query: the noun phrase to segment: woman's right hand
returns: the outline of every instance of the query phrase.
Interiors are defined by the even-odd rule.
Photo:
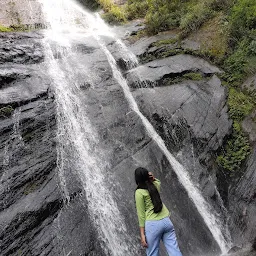
[[[148,172],[149,176],[149,179],[152,183],[155,179],[155,177],[154,177],[152,172]]]
[[[146,239],[145,235],[142,235],[141,238],[141,245],[144,247],[148,247],[146,240]]]

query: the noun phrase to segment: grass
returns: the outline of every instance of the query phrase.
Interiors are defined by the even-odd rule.
[[[149,7],[148,2],[146,1],[128,0],[127,4],[125,8],[125,12],[126,12],[128,20],[129,19],[135,19],[143,17],[145,17]]]
[[[202,80],[203,78],[202,74],[200,73],[190,72],[192,73],[188,73],[183,76],[185,78],[189,80],[198,81]]]
[[[186,11],[186,14],[181,17],[180,22],[180,27],[183,31],[183,33],[187,34],[192,31],[198,30],[201,26],[201,25],[212,17],[213,17],[214,13],[207,5],[207,1],[199,1],[197,4],[193,5],[189,5]]]
[[[113,3],[113,1],[109,0],[98,0],[98,2],[104,11],[104,13],[102,16],[103,19],[107,22],[111,24],[117,24],[125,22],[127,20],[126,15],[126,14],[123,7],[119,7],[119,6]]]
[[[154,45],[151,46],[157,46],[157,47],[159,46],[171,44],[174,44],[178,42],[178,38],[169,38],[171,39],[160,40],[152,44]]]
[[[215,60],[213,61],[217,64],[221,64],[226,56],[228,52],[228,37],[227,26],[225,21],[226,17],[223,13],[219,13],[218,15],[204,23],[198,30],[191,33],[188,37],[188,39],[197,42],[200,46],[200,50],[203,55]]]
[[[229,90],[228,102],[229,110],[229,114],[232,119],[237,121],[241,121],[247,116],[251,113],[254,108],[256,104],[256,99],[250,95],[246,93],[231,87]]]
[[[0,24],[0,32],[12,32],[13,30],[11,28],[7,27],[4,26]]]
[[[124,12],[120,7],[113,5],[109,10],[109,11],[103,14],[102,17],[107,23],[112,24],[118,24],[122,23],[126,21],[126,17]]]
[[[174,74],[170,77],[166,78],[161,81],[160,86],[169,86],[171,85],[180,83],[187,80],[198,81],[202,81],[200,80],[204,79],[204,78],[201,73],[193,72],[191,72],[187,73],[182,73]]]
[[[0,32],[17,32],[21,31],[25,32],[28,31],[27,27],[24,25],[21,24],[17,25],[12,25],[9,27],[4,26],[0,25]]]

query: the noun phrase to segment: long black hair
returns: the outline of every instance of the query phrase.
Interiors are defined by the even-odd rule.
[[[163,206],[162,201],[160,197],[160,195],[157,189],[153,183],[151,179],[150,181],[149,173],[147,169],[140,167],[135,170],[135,181],[137,185],[137,189],[147,189],[151,198],[152,202],[154,206],[154,211],[155,213],[159,213],[161,211]]]

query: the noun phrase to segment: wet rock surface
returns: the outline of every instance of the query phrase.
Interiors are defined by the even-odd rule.
[[[197,82],[193,81],[186,81],[176,85],[160,87],[149,89],[137,89],[134,94],[145,115],[162,130],[163,137],[166,134],[165,140],[168,141],[168,137],[170,137],[170,147],[179,151],[182,147],[186,146],[187,140],[183,145],[182,130],[186,134],[190,134],[197,140],[205,143],[207,148],[206,152],[217,149],[222,145],[223,139],[229,132],[232,123],[228,119],[226,101],[226,92],[218,77],[214,75],[209,81],[201,81]]]
[[[69,173],[67,185],[70,202],[66,201],[61,183],[57,159],[57,144],[56,103],[54,97],[52,81],[47,72],[40,33],[28,34],[12,33],[6,38],[0,38],[0,88],[0,148],[1,207],[0,216],[0,250],[3,256],[12,255],[66,255],[73,256],[84,255],[95,256],[105,255],[98,246],[98,235],[92,222],[92,217],[88,211],[85,192],[71,165],[65,172]],[[103,52],[99,50],[93,40],[88,37],[88,42],[78,44],[73,50],[73,58],[81,63],[76,73],[80,99],[100,141],[100,146],[110,166],[106,172],[106,182],[117,203],[130,236],[139,246],[139,237],[134,202],[134,169],[140,165],[152,170],[162,182],[162,196],[164,202],[170,210],[182,251],[184,256],[211,256],[219,254],[219,249],[186,192],[179,182],[177,176],[164,155],[148,135],[139,117],[131,110],[120,86],[113,77],[112,71]],[[187,55],[178,55],[158,61],[149,62],[126,73],[133,94],[141,110],[164,140],[168,148],[190,173],[191,177],[202,189],[205,196],[219,213],[223,214],[215,186],[215,178],[216,167],[213,162],[216,150],[222,146],[223,140],[230,132],[231,124],[227,114],[226,92],[217,75],[222,71],[203,60]],[[253,189],[244,194],[244,190],[254,182],[254,154],[248,163],[246,176],[239,181],[239,189],[235,190],[231,199],[234,208],[233,227],[239,241],[239,234],[243,233],[244,241],[253,238],[254,226],[249,224],[255,221],[254,216]],[[178,83],[174,82],[168,86],[164,79],[171,80],[175,76],[191,72],[200,72],[201,79],[196,81],[186,78]],[[241,212],[247,204],[247,230],[240,231]],[[108,48],[118,60],[124,57],[117,54],[119,45],[110,44],[114,39],[109,39]],[[142,43],[143,47],[136,54],[143,54],[143,49],[159,39],[157,37]],[[149,81],[157,87],[147,88],[136,84]],[[137,255],[144,255],[144,251],[138,247]],[[79,70],[87,76],[79,76]],[[245,256],[244,252],[240,252],[239,256]],[[24,53],[19,53],[20,47]]]
[[[0,35],[0,149],[0,251],[2,256],[9,255],[22,255],[26,256],[45,255],[61,255],[64,250],[65,256],[69,251],[65,252],[65,247],[72,248],[75,256],[84,253],[88,255],[101,255],[94,246],[92,242],[94,235],[85,206],[81,202],[81,190],[79,183],[71,191],[72,199],[69,204],[73,210],[67,207],[59,187],[59,181],[57,167],[56,136],[56,108],[53,96],[49,88],[51,83],[42,62],[43,58],[43,46],[41,40],[42,36],[37,33],[6,33]],[[76,223],[86,226],[88,229],[81,228]],[[80,243],[79,248],[74,243]],[[78,233],[75,239],[71,239]]]
[[[256,125],[255,121],[256,115],[256,111],[253,111],[250,115],[245,118],[242,123],[243,130],[249,135],[250,142],[253,144],[255,144],[256,140]]]
[[[19,32],[15,33],[0,33],[0,64],[6,63],[11,62],[9,63],[15,64],[13,63],[26,64],[24,65],[42,62],[43,58],[43,47],[40,41],[43,37],[42,33],[38,33],[34,32],[32,33]]]
[[[172,213],[172,219],[175,225],[181,247],[185,255],[217,254],[219,250],[194,206],[192,202],[187,198],[187,194],[180,184],[174,171],[159,148],[149,137],[138,116],[131,110],[120,86],[111,76],[106,75],[111,74],[111,70],[107,63],[106,57],[98,52],[95,52],[91,57],[94,61],[90,68],[92,74],[96,71],[102,77],[109,77],[109,79],[95,82],[93,87],[85,91],[86,99],[83,103],[87,105],[87,110],[93,125],[96,129],[100,137],[101,144],[107,156],[110,163],[110,180],[109,182],[115,191],[114,195],[118,203],[119,208],[125,218],[125,222],[132,237],[139,243],[137,225],[137,219],[134,206],[134,191],[135,187],[134,180],[134,169],[139,166],[144,166],[153,171],[162,181],[163,200]],[[145,102],[145,105],[140,105],[142,112],[144,113],[151,110],[151,106]],[[101,61],[100,65],[97,59],[98,57]],[[167,112],[170,105],[166,105]],[[188,235],[193,232],[193,237]],[[134,95],[140,92],[134,91]],[[150,89],[145,88],[145,92]],[[135,255],[141,255],[139,252]],[[149,99],[153,100],[153,96]],[[114,181],[118,179],[118,183]]]
[[[246,247],[242,249],[243,248],[235,247],[233,250],[233,248],[230,250],[228,255],[231,256],[255,256],[256,254],[256,250],[255,250],[250,246],[252,245],[246,245],[248,246],[244,246]]]
[[[183,118],[184,114],[183,105],[177,113],[172,111],[166,111],[165,107],[169,99],[175,103],[174,97],[182,102],[190,94],[181,88],[188,85],[192,82],[185,82],[183,75],[179,77],[179,85],[175,85],[175,81],[176,77],[172,75],[167,79],[171,80],[167,85],[163,79],[159,79],[154,85],[162,88],[144,89],[136,89],[134,93],[145,114],[152,120],[156,120],[154,125],[166,142],[170,149],[178,151],[178,157],[190,171],[191,175],[199,181],[204,192],[211,198],[218,201],[218,197],[213,185],[216,180],[216,176],[211,176],[213,183],[209,185],[209,177],[205,178],[210,173],[215,173],[217,170],[215,163],[215,156],[211,154],[221,145],[226,133],[228,136],[231,123],[227,118],[227,107],[222,105],[227,101],[222,91],[216,99],[214,110],[202,105],[210,103],[204,93],[212,86],[206,84],[212,80],[207,79],[205,75],[202,76],[202,81],[196,83],[196,88],[204,91],[200,105],[199,109],[195,112],[194,97],[188,98],[188,102],[185,101],[185,112],[187,112],[187,117],[181,121],[176,121],[177,115]],[[230,207],[228,210],[232,217],[230,222],[230,226],[234,243],[246,248],[246,243],[255,241],[255,218],[253,212],[255,212],[255,183],[254,179],[255,173],[255,146],[242,171],[246,173],[237,181],[232,186],[228,203]],[[196,41],[187,40],[177,43],[172,34],[167,39],[171,39],[169,43],[165,44],[153,44],[160,41],[154,37],[147,38],[148,44],[143,44],[144,39],[139,40],[130,46],[141,60],[145,67],[138,67],[139,71],[141,68],[143,76],[127,75],[130,85],[134,87],[146,87],[151,80],[152,75],[158,77],[158,71],[166,68],[159,65],[156,70],[148,68],[151,59],[155,59],[155,56],[170,56],[185,52],[197,51],[199,47]],[[205,137],[201,137],[204,129],[199,129],[195,133],[195,129],[200,122],[196,121],[194,125],[189,125],[190,121],[198,114],[205,116],[201,111],[208,109],[213,116],[209,119],[215,120],[209,127],[217,127],[213,124],[218,121],[220,130],[211,138],[211,132]],[[254,120],[255,114],[254,112],[245,119],[242,124],[244,130],[248,133],[251,143],[255,144],[255,124]],[[255,89],[254,83],[255,77],[253,76],[244,83],[243,87],[253,93]],[[255,255],[255,251],[248,249],[236,252],[234,255]],[[175,109],[181,104],[168,103]],[[193,146],[189,146],[187,150],[185,148],[181,149],[182,145],[191,145],[191,141]],[[150,71],[150,74],[143,73],[143,69]],[[152,107],[143,108],[145,105],[148,105]],[[190,142],[184,139],[190,137]],[[160,86],[170,85],[169,88]],[[215,138],[220,135],[221,140]],[[210,98],[214,98],[212,92]],[[192,68],[189,72],[194,72]],[[222,99],[218,98],[222,94]],[[207,170],[203,168],[203,166],[207,167]],[[194,80],[191,84],[195,84]]]
[[[229,207],[231,215],[231,219],[234,238],[235,242],[239,245],[244,245],[249,242],[251,243],[255,243],[256,235],[255,236],[256,222],[256,218],[255,214],[256,210],[256,177],[255,173],[256,165],[256,147],[254,147],[251,155],[245,166],[244,165],[245,170],[244,175],[232,186],[229,201]]]
[[[207,76],[216,73],[220,73],[221,71],[207,62],[202,59],[197,58],[189,55],[185,55],[181,54],[182,55],[177,55],[158,60],[152,61],[133,69],[127,73],[127,79],[131,87],[139,87],[143,86],[148,87],[152,84],[155,86],[162,86],[162,80],[166,78],[170,78],[180,75],[178,74],[183,74],[191,72],[199,72]]]
[[[172,33],[165,33],[167,34],[163,34],[155,36],[148,37],[144,37],[140,39],[133,44],[130,45],[130,49],[135,55],[139,56],[143,55],[152,44],[160,40],[164,40],[172,38],[175,38],[176,34]],[[135,32],[131,33],[132,34]]]

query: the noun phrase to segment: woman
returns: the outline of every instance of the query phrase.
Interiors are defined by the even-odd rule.
[[[135,170],[135,179],[137,186],[136,190],[135,195],[136,206],[140,229],[141,241],[142,246],[147,248],[146,249],[147,256],[159,256],[159,247],[161,238],[167,250],[169,256],[182,256],[177,242],[176,237],[175,231],[172,223],[169,217],[169,212],[165,205],[162,203],[159,192],[160,190],[160,181],[154,178],[151,172],[144,168],[140,167]]]

